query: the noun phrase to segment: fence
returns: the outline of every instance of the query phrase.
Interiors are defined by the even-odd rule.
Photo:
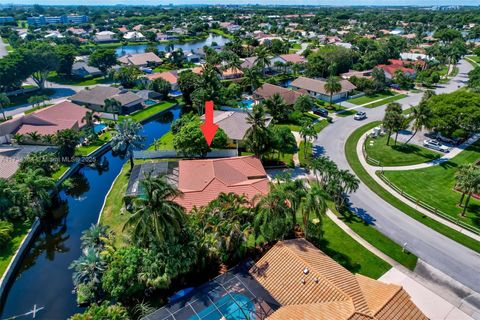
[[[174,150],[149,150],[145,151],[134,151],[134,159],[145,159],[166,158],[184,158],[185,156],[181,153]],[[206,158],[216,158],[233,157],[238,156],[238,149],[224,149],[222,150],[215,150],[207,153]]]
[[[380,161],[369,156],[368,155],[366,152],[365,144],[367,140],[366,138],[362,143],[362,153],[367,163],[373,166],[377,166],[379,167],[381,166],[381,162]]]
[[[407,193],[403,190],[394,184],[382,173],[380,173],[379,176],[384,182],[402,196],[419,206],[438,216],[443,218],[475,234],[480,235],[480,229],[462,222],[459,218],[456,219],[451,216],[432,206],[418,199]]]

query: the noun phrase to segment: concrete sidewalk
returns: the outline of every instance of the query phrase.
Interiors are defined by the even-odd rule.
[[[357,155],[362,166],[375,181],[377,183],[384,189],[394,196],[399,200],[418,211],[427,216],[449,227],[474,239],[480,242],[480,235],[477,234],[465,229],[460,226],[445,219],[427,210],[413,202],[401,195],[395,190],[382,180],[376,173],[377,171],[381,170],[381,168],[373,166],[367,163],[363,155],[363,146],[367,137],[368,131],[360,138],[358,142],[356,147]]]
[[[378,279],[384,282],[396,284],[402,286],[410,295],[414,303],[432,320],[442,319],[449,320],[461,320],[480,319],[480,310],[471,304],[466,300],[472,298],[479,299],[474,291],[468,288],[449,277],[438,270],[419,260],[414,273],[382,252],[358,235],[351,229],[331,211],[327,210],[327,216],[339,227],[356,241],[368,250],[394,267]]]
[[[381,167],[376,167],[378,171],[381,169],[384,171],[398,171],[411,170],[427,168],[433,166],[438,165],[444,162],[448,161],[452,159],[466,149],[480,138],[480,135],[477,134],[472,137],[460,145],[451,149],[449,153],[445,154],[440,158],[435,160],[424,163],[413,165],[405,166]]]

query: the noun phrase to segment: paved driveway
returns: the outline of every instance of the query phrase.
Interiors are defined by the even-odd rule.
[[[480,268],[480,255],[475,252],[440,234],[419,222],[411,218],[385,201],[373,192],[362,183],[358,191],[351,195],[352,209],[360,215],[369,216],[378,230],[402,246],[405,242],[409,250],[429,264],[476,291],[480,292],[479,272]],[[322,130],[314,144],[314,152],[327,155],[338,164],[339,168],[350,169],[345,155],[344,148],[346,140],[355,129],[369,122],[382,119],[384,114],[384,106],[373,109],[359,109],[367,112],[369,118],[364,121],[355,121],[352,117],[338,118],[335,123]],[[468,62],[462,60],[459,66],[460,74],[448,84],[437,89],[437,93],[451,92],[466,84],[467,74],[472,68]],[[398,101],[405,108],[418,103],[423,95],[414,93],[407,97]]]

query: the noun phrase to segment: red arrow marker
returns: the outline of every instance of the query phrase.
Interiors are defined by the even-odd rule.
[[[218,125],[214,124],[213,120],[213,116],[214,110],[213,112],[214,105],[213,101],[206,101],[205,104],[205,120],[204,124],[200,125],[200,128],[203,133],[207,143],[209,147],[210,146],[212,142],[218,128]]]

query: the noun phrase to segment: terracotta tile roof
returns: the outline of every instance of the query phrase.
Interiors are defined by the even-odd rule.
[[[250,271],[252,276],[283,306],[268,319],[323,319],[330,320],[353,319],[357,320],[370,319],[386,320],[391,319],[427,319],[413,303],[408,295],[401,287],[384,283],[351,273],[304,239],[280,241],[261,258]]]
[[[296,88],[303,89],[325,95],[329,95],[328,94],[325,89],[326,80],[315,79],[304,77],[300,77],[291,82],[291,86]],[[347,80],[342,79],[340,82],[342,88],[340,93],[352,91],[357,88],[352,83]]]
[[[266,83],[253,92],[258,96],[259,96],[264,99],[268,99],[276,93],[280,94],[287,104],[288,105],[293,105],[301,94],[300,92],[275,85],[267,83]]]
[[[284,54],[279,57],[288,62],[297,63],[302,63],[306,62],[306,59],[302,56],[298,54]]]
[[[178,80],[178,75],[176,71],[165,71],[167,72],[149,74],[144,77],[152,81],[159,78],[162,78],[172,84],[172,85],[177,84]]]
[[[184,207],[188,212],[195,206],[199,207],[207,204],[213,200],[222,192],[228,193],[233,192],[240,195],[244,195],[251,200],[258,194],[267,194],[269,189],[267,175],[259,159],[252,156],[238,157],[201,160],[183,160],[179,162],[179,167],[178,188],[183,194],[174,200]]]
[[[390,59],[389,62],[391,64],[382,64],[377,66],[377,67],[382,69],[386,72],[393,76],[398,69],[404,73],[407,73],[414,74],[415,70],[412,68],[408,68],[404,66],[404,62],[403,60],[395,59]]]
[[[47,135],[54,134],[58,131],[73,128],[77,126],[80,128],[84,126],[82,119],[89,110],[71,102],[65,101],[50,107],[45,108],[24,116],[22,119],[22,123],[16,132],[20,134],[25,134],[33,132],[36,132],[41,135]]]

